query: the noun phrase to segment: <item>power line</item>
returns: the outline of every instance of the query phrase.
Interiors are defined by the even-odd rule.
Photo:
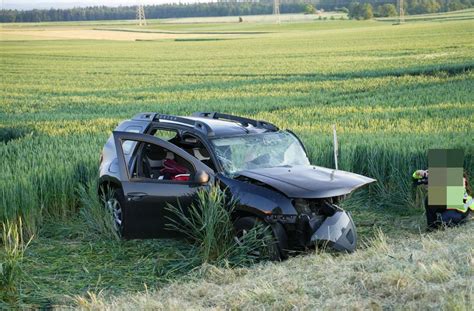
[[[145,26],[147,25],[145,15],[144,6],[142,4],[138,4],[137,9],[137,19],[139,26]]]
[[[404,0],[397,0],[397,4],[399,13],[399,18],[398,20],[399,24],[404,23],[405,19],[404,18]]]
[[[273,10],[273,14],[276,16],[276,23],[279,24],[280,24],[280,0],[274,0]]]

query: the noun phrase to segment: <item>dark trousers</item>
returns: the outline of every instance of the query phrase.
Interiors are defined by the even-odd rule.
[[[444,206],[429,206],[426,198],[425,203],[426,214],[427,220],[427,224],[429,229],[436,229],[442,226],[455,226],[460,224],[466,219],[469,214],[469,209],[467,212],[463,213],[459,211],[455,210],[449,210]]]

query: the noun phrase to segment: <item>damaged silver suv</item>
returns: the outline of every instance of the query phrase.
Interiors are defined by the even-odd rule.
[[[311,165],[309,161],[303,144],[293,132],[280,129],[271,123],[216,112],[208,113],[199,112],[187,117],[167,115],[155,113],[141,113],[121,123],[115,130],[104,147],[101,158],[100,173],[100,185],[112,192],[106,204],[113,211],[115,227],[124,238],[168,238],[177,236],[177,232],[170,231],[166,225],[171,217],[166,205],[178,203],[185,209],[193,203],[200,189],[208,189],[210,184],[217,184],[238,202],[232,214],[236,235],[243,234],[258,223],[270,227],[274,237],[279,258],[284,258],[289,250],[296,250],[323,243],[337,250],[351,252],[356,248],[357,240],[356,228],[350,215],[337,205],[348,193],[375,180],[358,174]]]

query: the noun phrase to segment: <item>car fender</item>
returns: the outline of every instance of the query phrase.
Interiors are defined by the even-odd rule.
[[[104,185],[112,185],[112,187],[117,188],[121,188],[121,183],[118,177],[109,175],[104,175],[99,178],[98,188],[98,192],[100,191],[100,187],[101,187]]]

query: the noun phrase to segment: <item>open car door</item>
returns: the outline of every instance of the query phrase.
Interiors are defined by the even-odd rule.
[[[186,151],[171,143],[150,135],[135,133],[114,131],[113,133],[118,162],[120,179],[122,185],[125,202],[122,212],[123,235],[127,238],[167,238],[176,237],[178,233],[170,230],[168,224],[173,216],[167,209],[168,203],[175,206],[179,205],[186,212],[190,205],[195,201],[198,191],[213,182],[214,176],[214,171]],[[209,175],[209,180],[206,184],[196,180],[195,176],[204,172]]]

